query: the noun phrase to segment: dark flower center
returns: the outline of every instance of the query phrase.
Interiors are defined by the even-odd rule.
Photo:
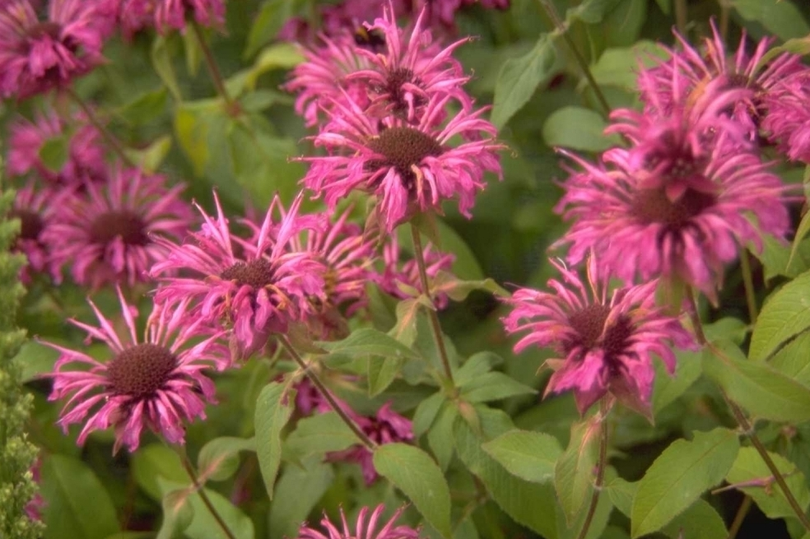
[[[407,111],[409,105],[405,98],[405,92],[402,85],[410,82],[418,85],[420,81],[412,79],[414,75],[411,69],[403,68],[398,68],[389,72],[384,87],[373,89],[379,93],[384,93],[388,94],[390,102],[393,104],[395,112],[401,114]],[[418,106],[425,102],[424,98],[418,95],[414,95],[415,100],[414,104]]]
[[[444,151],[441,145],[431,136],[416,129],[408,127],[392,127],[381,132],[379,136],[369,140],[367,144],[373,151],[384,156],[384,160],[373,160],[368,163],[371,167],[378,168],[384,166],[393,166],[404,177],[413,179],[412,165],[418,165],[425,157],[441,155]]]
[[[626,350],[633,332],[633,327],[629,317],[621,315],[608,326],[604,327],[611,311],[610,307],[600,304],[594,304],[572,314],[568,318],[570,324],[580,336],[580,340],[571,344],[570,349],[574,344],[589,349],[599,345],[605,353],[605,357],[612,369],[614,366],[609,360],[621,354]],[[601,343],[598,339],[602,336]]]
[[[273,270],[270,262],[264,259],[258,259],[247,262],[238,262],[223,271],[220,276],[223,280],[234,281],[239,285],[247,285],[257,289],[264,287],[272,283],[273,279]]]
[[[21,210],[14,210],[10,212],[10,217],[19,219],[21,224],[19,239],[28,240],[38,240],[40,235],[44,228],[45,224],[43,219],[36,213],[29,210],[19,209]]]
[[[644,224],[657,223],[663,223],[674,229],[679,229],[686,225],[690,220],[715,204],[717,200],[716,195],[689,189],[676,201],[670,201],[663,189],[641,189],[636,192],[632,205],[633,212]]]
[[[116,394],[129,396],[137,399],[149,397],[161,388],[170,378],[178,363],[177,359],[167,348],[149,343],[135,345],[123,351],[108,364],[107,371],[108,381],[112,389]]]
[[[695,156],[689,147],[671,131],[661,136],[661,142],[657,151],[650,152],[646,157],[645,164],[647,168],[655,168],[664,165],[659,172],[668,180],[675,180],[688,179],[704,170],[707,164],[708,158]]]
[[[50,21],[44,21],[36,24],[27,29],[27,35],[33,39],[38,39],[45,36],[48,36],[54,39],[58,39],[61,31],[61,26],[57,23]]]
[[[93,221],[90,227],[90,238],[92,242],[100,244],[107,244],[119,238],[127,245],[146,245],[150,242],[146,228],[146,224],[140,216],[129,210],[118,210],[100,214]]]

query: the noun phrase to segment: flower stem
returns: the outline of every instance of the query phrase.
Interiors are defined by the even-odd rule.
[[[189,460],[184,448],[175,446],[184,467],[187,473],[191,479],[196,492],[198,493],[204,504],[212,515],[226,536],[230,539],[237,539],[235,537],[215,508],[205,492],[203,487],[200,483],[193,466]]]
[[[606,115],[610,115],[611,109],[600,87],[593,76],[589,66],[585,59],[581,54],[568,33],[554,6],[550,0],[538,0],[543,8],[546,12],[559,33],[560,33],[574,56],[576,61],[594,92],[598,100]]]
[[[717,0],[720,8],[720,19],[719,28],[721,39],[725,42],[727,38],[728,31],[729,19],[730,5],[729,0]]]
[[[679,33],[682,37],[686,38],[687,15],[687,0],[674,0],[674,7],[676,23],[676,27]]]
[[[84,101],[84,100],[75,93],[71,87],[64,90],[70,98],[75,102],[84,113],[91,124],[101,133],[103,137],[117,155],[127,166],[134,167],[135,165],[131,159],[126,154],[120,143],[114,135],[112,135],[103,123],[98,120],[93,111]]]
[[[752,505],[753,500],[749,495],[745,495],[743,501],[738,509],[728,533],[727,539],[734,539],[736,536],[744,520]]]
[[[750,321],[753,326],[757,321],[758,313],[755,294],[752,275],[752,271],[750,261],[750,256],[748,250],[743,250],[740,255],[741,267],[749,316]]]
[[[454,381],[452,371],[444,341],[438,316],[435,306],[428,311],[431,327],[447,380],[454,386]],[[415,257],[417,263],[423,294],[433,303],[432,297],[431,297],[426,265],[421,239],[419,231],[412,222],[410,225]]]
[[[608,428],[606,419],[609,411],[607,400],[604,397],[601,402],[600,409],[601,420],[600,423],[600,438],[599,459],[597,463],[597,476],[594,485],[590,503],[583,525],[577,537],[579,539],[585,539],[593,520],[598,504],[603,485],[605,471],[607,464],[608,432]]]
[[[237,109],[225,86],[223,77],[214,58],[210,48],[204,38],[202,30],[196,21],[191,21],[191,26],[202,52],[213,83],[218,93],[225,103],[227,111],[231,114],[236,115]]]
[[[378,445],[366,435],[363,431],[346,413],[320,379],[309,367],[303,359],[297,352],[287,338],[283,335],[279,334],[277,338],[280,343],[298,365],[324,398],[326,399],[330,406],[339,416],[359,439],[366,448],[373,451]]]

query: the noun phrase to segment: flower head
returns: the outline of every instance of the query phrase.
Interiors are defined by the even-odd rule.
[[[205,402],[214,402],[215,386],[203,371],[212,367],[222,369],[226,364],[226,351],[217,342],[219,335],[203,331],[203,319],[195,318],[190,322],[187,301],[171,306],[155,306],[147,322],[143,340],[138,339],[135,325],[136,311],[124,298],[119,288],[118,293],[125,330],[121,331],[88,300],[99,322],[97,327],[71,319],[70,323],[88,332],[88,340],[98,340],[106,345],[112,357],[107,360],[98,360],[79,350],[74,350],[51,343],[43,343],[61,353],[50,376],[53,380],[53,388],[49,400],[67,399],[58,422],[67,433],[68,425],[85,422],[77,441],[82,446],[90,432],[114,426],[116,438],[114,453],[124,444],[131,453],[138,448],[144,426],[161,435],[170,443],[184,443],[184,422],[204,417]]]
[[[319,195],[323,194],[330,209],[356,188],[377,196],[377,210],[380,221],[388,232],[417,212],[441,211],[441,203],[447,199],[458,199],[459,211],[469,218],[476,193],[484,187],[484,171],[501,172],[497,152],[504,147],[493,140],[496,130],[492,124],[480,118],[483,109],[473,112],[467,109],[460,110],[442,127],[433,127],[438,117],[443,117],[450,97],[432,98],[418,124],[412,125],[400,119],[389,117],[381,121],[368,115],[357,104],[335,102],[336,114],[314,139],[316,145],[325,146],[329,152],[327,156],[299,158],[312,164],[302,183]],[[463,141],[456,146],[451,146],[449,141],[458,135]]]
[[[342,508],[340,509],[341,516],[342,530],[335,526],[328,518],[324,517],[321,523],[323,529],[328,535],[322,533],[305,525],[300,528],[297,539],[419,539],[419,531],[406,526],[394,526],[403,511],[403,508],[398,509],[391,518],[378,529],[383,514],[385,510],[385,506],[381,504],[369,515],[368,507],[363,507],[359,512],[354,527],[350,527]]]
[[[58,209],[58,218],[46,234],[46,240],[52,244],[54,264],[69,267],[75,282],[97,288],[109,283],[126,283],[130,285],[148,280],[146,272],[151,265],[165,256],[165,250],[154,241],[153,233],[179,238],[184,234],[192,221],[191,209],[179,196],[183,185],[166,188],[163,176],[143,174],[140,170],[123,168],[112,173],[108,185],[88,183],[85,191],[76,191],[72,196],[64,198],[64,204]]]
[[[0,97],[15,97],[21,99],[69,84],[74,78],[85,74],[102,61],[101,53],[103,36],[109,30],[103,26],[108,19],[99,15],[97,3],[84,0],[50,0],[46,20],[40,21],[31,0],[10,0],[0,12]]]
[[[561,264],[550,262],[562,273],[563,281],[549,280],[548,285],[554,292],[542,292],[525,288],[517,290],[508,302],[513,306],[512,312],[502,320],[508,333],[529,332],[515,344],[515,351],[520,352],[531,345],[552,348],[560,357],[546,362],[554,371],[545,394],[573,391],[581,415],[595,402],[609,393],[626,405],[646,416],[650,416],[650,400],[654,378],[653,353],[662,359],[668,371],[674,373],[675,357],[669,345],[674,344],[682,348],[693,346],[692,339],[675,318],[667,315],[655,305],[654,293],[657,283],[653,281],[643,285],[616,289],[608,299],[607,279],[599,275],[595,257],[588,261],[588,287],[581,281],[578,275]]]
[[[157,238],[157,243],[168,250],[168,255],[152,267],[150,274],[162,283],[156,294],[156,302],[174,302],[189,299],[197,312],[206,320],[232,330],[232,347],[237,356],[246,358],[263,346],[271,334],[286,331],[289,322],[304,319],[311,311],[311,300],[325,301],[324,264],[310,251],[291,251],[291,242],[303,229],[313,226],[311,220],[297,216],[302,197],[297,197],[287,212],[278,197],[273,200],[259,229],[251,241],[241,240],[232,233],[219,201],[215,194],[217,214],[214,218],[197,205],[204,221],[201,231],[190,233],[187,241],[179,245],[168,239]],[[273,219],[277,212],[281,217],[278,222]]]
[[[419,270],[416,260],[412,257],[403,259],[403,253],[396,235],[391,235],[384,245],[382,259],[383,265],[382,270],[374,275],[375,280],[382,290],[394,297],[400,299],[406,299],[414,297],[414,293],[408,289],[421,290]],[[444,253],[435,249],[431,242],[424,245],[423,254],[426,265],[426,271],[429,278],[434,278],[442,271],[449,271],[455,259],[455,255],[451,253]],[[447,305],[449,300],[445,293],[432,298],[437,309],[443,309]]]
[[[225,22],[225,7],[224,0],[151,0],[154,6],[155,20],[155,26],[160,33],[165,33],[170,29],[184,30],[186,25],[186,19],[191,16],[199,24],[206,27],[223,26]]]
[[[778,149],[786,155],[790,160],[810,163],[810,106],[810,69],[805,69],[784,79],[769,92],[764,99],[764,103],[767,113],[762,122],[762,128],[769,140],[777,144]]]
[[[61,277],[58,267],[52,264],[49,244],[44,240],[47,236],[46,232],[53,223],[54,208],[59,205],[59,194],[52,189],[46,188],[37,189],[30,181],[29,184],[17,191],[10,217],[20,219],[20,231],[12,250],[25,254],[28,263],[21,270],[20,278],[23,283],[27,284],[31,282],[31,273],[49,272],[56,283],[61,282]]]

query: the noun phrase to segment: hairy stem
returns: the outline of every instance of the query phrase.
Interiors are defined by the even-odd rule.
[[[196,473],[192,464],[189,460],[184,448],[178,445],[176,448],[185,469],[192,481],[195,490],[226,536],[230,539],[236,539],[236,538],[215,508],[205,492],[203,487],[200,483]]]
[[[447,380],[454,386],[454,381],[451,367],[443,338],[441,327],[435,307],[428,310],[431,327]],[[422,291],[428,299],[432,303],[425,259],[420,234],[415,225],[410,223],[415,258],[418,267]]]
[[[191,21],[191,26],[204,57],[208,69],[213,83],[218,93],[225,103],[229,113],[234,113],[236,109],[233,101],[228,93],[224,83],[224,79],[215,60],[210,48],[204,38],[202,30],[196,21]]]
[[[729,529],[727,539],[734,539],[741,528],[742,524],[752,505],[753,500],[750,496],[746,495],[743,500],[739,508]]]
[[[135,165],[131,159],[126,154],[120,143],[117,139],[96,116],[91,107],[84,102],[84,100],[75,93],[72,88],[68,88],[64,91],[77,105],[84,113],[89,121],[102,135],[105,140],[117,155],[127,166],[134,167]]]
[[[686,28],[688,20],[687,10],[688,12],[687,4],[687,0],[674,0],[674,7],[676,23],[676,27],[679,33],[686,39]]]
[[[743,250],[740,255],[741,269],[742,273],[749,316],[750,321],[752,325],[757,323],[758,312],[752,275],[752,271],[750,261],[750,255],[747,250]]]
[[[594,488],[586,516],[582,527],[577,537],[579,539],[585,539],[593,520],[599,500],[602,489],[607,461],[608,435],[608,427],[606,419],[609,410],[607,401],[604,397],[601,401],[600,413],[601,417],[600,428],[600,436],[599,459],[597,463],[597,476],[594,484]]]
[[[557,30],[562,36],[573,55],[582,72],[595,94],[606,115],[610,115],[611,109],[600,87],[593,76],[588,63],[582,55],[569,35],[565,26],[559,16],[554,6],[550,0],[538,0]]]
[[[330,406],[339,416],[359,439],[366,448],[373,451],[378,445],[366,435],[363,431],[346,413],[320,379],[309,367],[303,359],[297,352],[287,338],[283,335],[279,334],[277,338],[279,342],[298,365],[313,384],[322,396],[326,399]]]

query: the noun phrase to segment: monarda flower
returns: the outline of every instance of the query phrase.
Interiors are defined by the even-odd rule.
[[[768,112],[762,123],[762,128],[768,140],[777,144],[777,148],[791,160],[810,163],[810,99],[810,68],[788,77],[775,86],[764,98],[765,107]]]
[[[382,269],[374,275],[374,279],[382,290],[393,297],[400,299],[407,299],[419,294],[421,287],[418,264],[412,256],[405,256],[405,252],[401,249],[396,235],[391,235],[383,246],[382,255]],[[441,271],[450,271],[456,256],[451,253],[444,253],[435,249],[431,243],[427,243],[423,249],[423,255],[426,265],[426,272],[429,278],[435,278]],[[440,294],[432,298],[437,309],[442,309],[447,306],[449,300],[446,294]]]
[[[109,283],[133,284],[148,281],[147,270],[156,262],[165,258],[166,251],[154,241],[152,234],[178,238],[185,234],[193,219],[190,208],[180,197],[183,186],[166,187],[163,176],[145,174],[138,170],[125,168],[112,173],[108,184],[86,183],[84,191],[77,190],[73,195],[65,197],[53,224],[44,237],[51,244],[54,263],[61,267],[68,267],[75,282],[96,289]]]
[[[285,332],[290,322],[304,320],[312,311],[312,300],[326,301],[324,277],[326,269],[322,261],[309,251],[291,251],[291,242],[305,228],[311,226],[312,220],[299,218],[298,209],[303,198],[299,195],[288,210],[284,209],[279,198],[274,198],[258,231],[250,242],[238,238],[231,231],[218,199],[214,194],[217,215],[213,218],[197,205],[204,221],[202,231],[187,233],[187,241],[180,245],[169,239],[158,238],[156,242],[168,251],[167,255],[152,267],[149,275],[162,281],[155,298],[158,303],[190,300],[196,315],[231,331],[231,346],[235,357],[246,358],[262,348],[272,334]],[[280,214],[280,220],[274,220],[275,213]]]
[[[575,265],[593,251],[605,271],[627,282],[644,281],[660,277],[670,283],[683,283],[698,289],[715,302],[716,291],[722,284],[724,265],[736,259],[739,248],[749,246],[761,251],[763,233],[784,239],[790,226],[783,183],[756,156],[744,152],[710,156],[701,172],[703,180],[677,183],[677,190],[664,185],[643,186],[644,176],[638,173],[630,151],[614,148],[603,155],[604,165],[593,165],[575,157],[571,157],[585,170],[571,175],[563,185],[566,192],[555,210],[566,220],[574,222],[571,228],[554,246],[570,245],[568,260]]]
[[[502,176],[497,152],[505,147],[494,140],[496,129],[491,123],[479,117],[486,109],[475,111],[462,109],[450,118],[443,127],[435,127],[437,118],[444,117],[450,97],[432,98],[418,124],[410,125],[405,121],[391,117],[381,121],[368,115],[355,104],[336,102],[336,115],[313,140],[316,145],[326,147],[330,155],[299,158],[311,165],[302,182],[318,196],[323,194],[327,206],[332,209],[355,188],[377,196],[377,216],[387,233],[416,213],[434,211],[441,213],[441,203],[448,199],[457,199],[460,212],[468,218],[477,192],[484,188],[484,171],[492,171]],[[450,142],[457,135],[462,141],[451,147]]]
[[[51,343],[43,343],[61,353],[49,377],[54,381],[49,401],[67,399],[58,422],[66,433],[70,424],[84,423],[77,442],[81,446],[92,431],[103,430],[111,426],[115,429],[114,454],[123,445],[131,452],[137,450],[144,427],[164,437],[168,443],[184,444],[184,422],[205,417],[204,409],[206,402],[214,403],[215,386],[203,371],[214,367],[220,370],[226,365],[227,350],[216,342],[220,335],[204,331],[203,320],[190,314],[187,302],[170,305],[155,306],[147,322],[143,340],[138,339],[135,326],[136,310],[125,300],[119,288],[118,294],[125,327],[115,330],[119,326],[105,316],[88,300],[99,322],[97,327],[71,319],[70,323],[88,332],[88,340],[99,340],[107,346],[111,358],[99,360],[79,350],[74,350]]]
[[[25,255],[28,263],[21,269],[20,278],[24,284],[30,284],[33,273],[49,272],[56,283],[61,282],[61,276],[58,268],[51,263],[50,246],[45,242],[46,232],[53,222],[53,214],[55,209],[60,203],[59,194],[52,189],[44,188],[37,189],[30,181],[29,184],[17,191],[13,207],[8,217],[19,219],[20,223],[20,232],[12,249]]]
[[[369,507],[364,507],[359,511],[357,519],[353,526],[350,525],[342,508],[340,510],[342,528],[338,528],[325,515],[321,522],[322,529],[327,535],[311,527],[304,525],[300,528],[297,539],[419,539],[419,532],[415,529],[405,526],[394,525],[403,511],[403,508],[398,509],[390,519],[383,523],[383,514],[385,510],[385,506],[381,504],[369,515]]]
[[[153,0],[155,12],[155,25],[159,32],[165,33],[170,29],[185,30],[187,18],[193,17],[197,24],[207,27],[223,27],[225,22],[225,5],[224,0]]]
[[[681,326],[676,318],[666,315],[663,309],[655,306],[655,280],[643,285],[616,289],[608,298],[607,279],[598,274],[597,258],[588,260],[588,282],[586,287],[576,273],[555,262],[551,262],[563,275],[563,282],[552,279],[547,282],[553,293],[524,288],[517,290],[507,302],[513,307],[512,313],[502,319],[508,333],[526,333],[515,346],[515,352],[520,352],[532,345],[552,349],[560,356],[545,363],[555,371],[548,384],[545,394],[573,391],[579,412],[583,415],[591,405],[609,393],[625,405],[647,417],[651,417],[650,400],[655,372],[652,360],[653,353],[662,360],[670,374],[675,372],[675,357],[670,345],[686,348],[693,346],[692,338]]]
[[[40,20],[30,0],[7,0],[0,12],[0,97],[22,99],[56,88],[67,86],[74,78],[86,74],[102,61],[101,49],[104,35],[109,29],[103,27],[108,18],[99,15],[97,2],[82,0],[49,0],[47,20]]]

